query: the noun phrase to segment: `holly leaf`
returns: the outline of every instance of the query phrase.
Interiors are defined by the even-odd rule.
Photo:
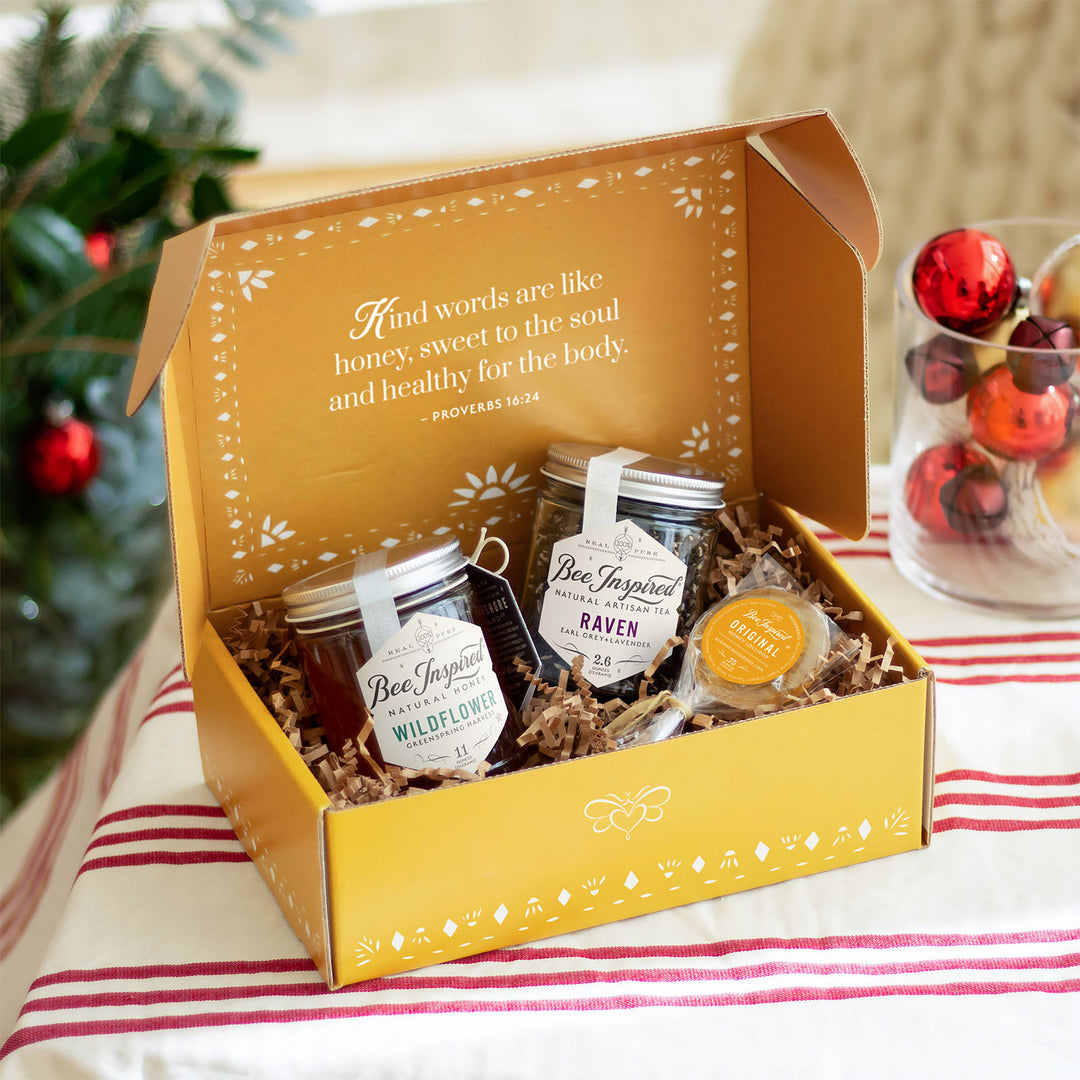
[[[111,198],[102,209],[102,215],[119,226],[134,222],[155,210],[165,194],[174,165],[168,153],[149,139],[127,131],[117,131],[117,140],[123,155],[118,184],[111,193]]]
[[[123,185],[117,193],[115,200],[105,211],[105,215],[115,226],[122,226],[135,222],[154,211],[162,201],[167,189],[168,180],[171,170],[170,165],[164,162],[146,170]]]
[[[25,167],[41,157],[60,141],[69,129],[71,110],[54,110],[33,114],[0,144],[0,158],[7,169],[14,171]]]
[[[218,178],[204,173],[196,179],[192,187],[191,210],[197,223],[219,215],[230,212],[233,208],[224,186]]]
[[[121,147],[111,146],[105,153],[89,160],[73,171],[65,183],[48,197],[48,205],[69,219],[85,233],[89,233],[101,217],[103,207],[110,200],[110,192],[118,185],[124,163],[124,155]]]
[[[254,148],[222,145],[215,145],[202,148],[202,152],[211,160],[223,162],[242,162],[253,161],[258,158],[260,151]]]
[[[5,231],[5,237],[21,263],[52,279],[62,287],[70,287],[88,277],[91,271],[85,255],[85,237],[72,222],[49,207],[38,205],[21,207],[9,218]]]

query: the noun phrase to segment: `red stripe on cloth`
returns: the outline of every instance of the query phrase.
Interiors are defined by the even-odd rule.
[[[938,638],[910,639],[910,643],[918,648],[978,645],[991,645],[1021,643],[1039,643],[1080,641],[1080,633],[1068,632],[1036,632],[1021,634]]]
[[[6,958],[18,942],[34,914],[51,878],[58,852],[70,821],[78,804],[89,741],[87,732],[80,739],[66,761],[45,824],[35,843],[32,855],[3,899],[0,910],[6,909],[0,929],[0,961]]]
[[[1031,820],[1007,819],[980,819],[957,816],[934,820],[934,830],[944,832],[956,830],[963,830],[981,832],[1012,832],[1050,830],[1065,830],[1080,829],[1080,819],[1053,819]]]
[[[857,976],[889,976],[935,972],[980,971],[1060,971],[1075,968],[1080,960],[1080,953],[1057,956],[1040,956],[901,961],[877,963],[847,962],[838,964],[786,962],[747,964],[724,968],[661,968],[583,969],[564,971],[535,971],[512,974],[479,974],[474,976],[401,974],[347,986],[334,994],[368,995],[425,990],[514,990],[629,982],[669,984],[694,982],[735,983],[787,975]],[[238,1001],[256,997],[327,996],[331,994],[320,980],[288,983],[261,983],[225,986],[180,987],[158,990],[122,989],[95,993],[58,995],[29,999],[19,1015],[69,1009],[95,1009],[215,1001]]]
[[[856,548],[837,548],[829,549],[829,553],[835,557],[846,558],[869,557],[882,558],[886,559],[890,558],[890,554],[888,550],[866,549]]]
[[[132,842],[166,840],[171,839],[204,840],[212,841],[223,840],[238,842],[234,831],[230,828],[161,827],[156,828],[110,833],[96,838],[86,848],[87,853],[95,848]]]
[[[183,666],[182,662],[178,662],[164,674],[160,682],[154,697],[159,696],[181,686],[189,687],[190,683],[186,679],[182,677],[183,670]],[[169,683],[169,681],[177,678],[178,676],[182,676],[175,685]]]
[[[167,694],[180,691],[187,691],[191,690],[191,684],[183,675],[183,663],[177,663],[162,677],[154,696],[153,701],[155,702]]]
[[[641,959],[692,959],[725,957],[755,951],[811,951],[824,953],[852,949],[957,948],[1015,947],[1035,944],[1052,945],[1080,941],[1080,929],[1049,929],[1006,933],[948,934],[916,933],[853,935],[789,938],[772,937],[739,939],[679,945],[625,945],[585,948],[545,945],[516,947],[448,960],[445,965],[512,964],[541,960],[578,959],[602,962]],[[258,974],[274,974],[316,970],[308,958],[277,958],[262,960],[209,961],[63,970],[36,978],[28,992],[65,983],[79,984],[110,980],[134,981],[142,979],[211,977],[220,978]]]
[[[1027,786],[1064,786],[1080,784],[1080,772],[1063,774],[998,774],[980,770],[962,769],[945,770],[935,776],[935,782],[939,784],[948,782],[968,780]]]
[[[251,860],[245,851],[153,851],[101,857],[85,861],[80,867],[77,877],[88,871],[154,865],[178,866],[185,865],[200,865],[216,863],[246,863]]]
[[[952,665],[969,666],[987,664],[1023,664],[1046,663],[1063,663],[1080,661],[1080,653],[1045,654],[1027,654],[970,656],[960,657],[930,656],[923,653],[923,657],[930,665]]]
[[[571,957],[598,960],[618,960],[639,957],[659,958],[663,957],[726,956],[749,951],[799,950],[870,949],[979,947],[1033,944],[1056,944],[1080,940],[1080,929],[1053,929],[1007,933],[960,934],[899,933],[895,934],[831,935],[816,937],[785,938],[775,937],[738,939],[686,945],[618,946],[591,948],[573,948],[549,945],[516,947],[492,953],[459,958],[449,962],[456,964],[474,964],[492,961],[510,962]]]
[[[107,814],[98,820],[95,831],[106,825],[121,821],[127,821],[141,818],[171,816],[216,817],[225,817],[224,811],[218,805],[196,804],[144,804]]]
[[[185,679],[180,679],[162,687],[155,696],[154,700],[155,702],[168,694],[182,692],[191,692],[191,683]]]
[[[314,963],[307,957],[255,960],[209,961],[172,964],[160,964],[82,969],[67,969],[39,977],[31,984],[28,993],[49,986],[66,983],[78,984],[114,980],[130,981],[140,979],[223,977],[242,975],[293,973],[307,971],[317,974]]]
[[[50,804],[39,832],[30,848],[30,858],[23,867],[18,877],[0,899],[0,913],[9,908],[24,892],[54,834],[61,829],[65,808],[70,800],[75,778],[75,757],[71,756],[66,761],[60,771]]]
[[[1002,795],[991,793],[957,792],[936,794],[933,801],[934,807],[959,804],[968,805],[1019,806],[1037,808],[1056,808],[1072,806],[1080,806],[1080,796],[1074,797],[1067,796],[1037,797]]]
[[[106,798],[119,772],[127,736],[131,705],[142,664],[144,650],[141,646],[129,663],[128,670],[123,684],[118,695],[110,741],[99,782],[99,793],[102,800]]]
[[[991,675],[950,678],[938,675],[937,682],[952,685],[995,685],[1007,683],[1044,684],[1059,684],[1080,682],[1080,672],[1074,675],[1066,674],[1061,675],[1049,674],[1027,675],[1019,673],[1001,675]]]
[[[142,719],[140,726],[144,725],[149,721],[163,715],[181,713],[194,713],[194,705],[192,700],[161,705],[151,709]]]
[[[238,1026],[356,1018],[362,1016],[388,1016],[478,1013],[531,1013],[616,1011],[652,1007],[695,1008],[897,997],[985,996],[1022,993],[1070,993],[1080,990],[1080,979],[1051,983],[1036,981],[969,981],[939,984],[904,984],[873,986],[789,987],[740,993],[690,994],[668,997],[643,994],[623,994],[604,997],[485,1001],[438,1000],[414,1002],[393,1002],[309,1009],[262,1010],[122,1018],[28,1026],[15,1031],[0,1050],[0,1058],[26,1045],[58,1038],[78,1038],[88,1035]]]

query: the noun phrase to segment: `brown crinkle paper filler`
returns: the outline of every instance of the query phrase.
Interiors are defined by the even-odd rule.
[[[282,610],[256,602],[241,610],[224,639],[238,665],[337,809],[481,779],[483,775],[454,769],[405,769],[376,762],[364,745],[372,722],[367,716],[358,742],[349,742],[341,756],[328,748],[304,675],[295,640],[285,623]],[[522,717],[524,730],[517,740],[524,756],[521,768],[613,751],[620,731],[662,709],[682,706],[666,691],[654,695],[650,689],[656,670],[682,638],[669,638],[641,679],[635,701],[597,701],[591,685],[581,675],[581,659],[553,685],[542,680],[518,658],[516,668],[534,687],[533,698]],[[731,546],[720,546],[709,576],[710,597],[705,606],[723,597],[749,573],[752,580],[762,555],[771,555],[797,579],[807,598],[837,622],[849,625],[863,620],[862,612],[843,610],[825,585],[802,567],[802,537],[785,538],[779,526],[759,527],[741,505],[721,512],[720,522],[731,538]],[[903,680],[902,666],[893,663],[895,640],[890,638],[881,654],[876,655],[868,635],[861,634],[859,652],[834,681],[810,694],[757,710],[752,716],[823,702]],[[715,727],[729,721],[687,712],[687,730]],[[357,764],[363,758],[366,773]]]
[[[329,749],[305,678],[295,638],[285,624],[283,610],[256,602],[241,610],[225,635],[225,644],[257,693],[329,797],[335,809],[364,804],[416,791],[455,785],[482,778],[480,774],[454,769],[406,769],[391,765],[381,766],[364,745],[372,723],[366,716],[358,741],[349,740],[341,756]],[[362,759],[373,776],[361,771],[358,762]]]

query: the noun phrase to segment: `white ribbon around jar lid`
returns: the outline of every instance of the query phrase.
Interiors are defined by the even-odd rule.
[[[370,553],[359,553],[354,564],[353,583],[364,628],[372,654],[377,653],[402,627],[386,567],[387,552],[384,548]]]
[[[623,467],[650,455],[639,451],[621,447],[591,458],[587,466],[582,527],[582,534],[614,524],[617,516],[617,504]]]

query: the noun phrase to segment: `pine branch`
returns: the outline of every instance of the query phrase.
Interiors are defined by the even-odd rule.
[[[82,336],[36,337],[22,340],[5,346],[5,355],[25,355],[58,351],[83,351],[135,357],[138,351],[137,343],[128,340],[86,335]]]
[[[107,270],[69,291],[48,307],[44,309],[5,344],[5,351],[12,351],[13,347],[34,337],[56,317],[105,286],[136,270],[152,264],[159,258],[160,250],[155,248],[132,262],[113,270]]]
[[[5,76],[2,96],[5,113],[5,134],[18,127],[21,122],[37,111],[52,109],[63,99],[65,90],[64,81],[70,70],[74,39],[67,31],[68,9],[54,5],[39,10],[36,28],[32,36],[22,41],[5,56]]]
[[[57,100],[53,59],[56,43],[60,41],[61,30],[66,19],[66,12],[53,9],[46,12],[42,34],[43,38],[41,50],[42,57],[39,90],[42,105],[47,109],[56,108]]]
[[[136,11],[133,25],[126,35],[117,42],[88,85],[73,109],[67,132],[68,136],[78,136],[89,112],[97,98],[126,53],[138,38],[147,15],[145,4],[141,4]],[[7,203],[4,217],[9,218],[25,200],[46,172],[60,151],[64,140],[60,140],[28,169]]]

